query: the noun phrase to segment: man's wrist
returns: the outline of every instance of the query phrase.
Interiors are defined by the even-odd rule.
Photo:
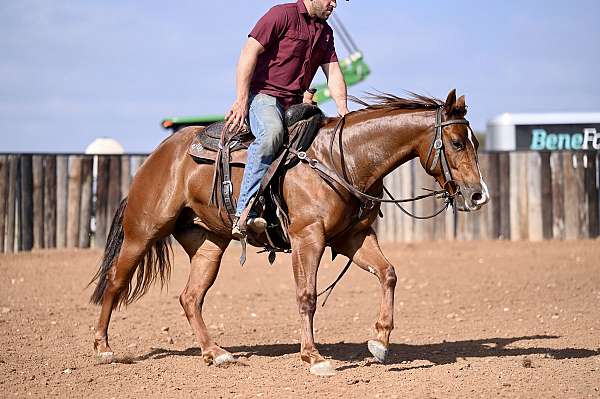
[[[342,103],[341,104],[337,104],[337,108],[338,112],[340,115],[344,115],[348,113],[349,113],[349,111],[347,105],[348,104]]]
[[[238,93],[238,99],[243,100],[248,100],[249,96],[249,94],[247,90],[246,90]]]

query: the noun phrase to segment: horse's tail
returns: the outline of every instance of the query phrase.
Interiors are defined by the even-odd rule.
[[[126,292],[122,293],[115,305],[129,304],[143,296],[159,276],[161,287],[165,285],[169,279],[171,272],[171,253],[170,238],[166,237],[156,241],[147,251],[136,267],[135,285],[132,290],[133,273],[130,279]],[[101,304],[110,276],[111,271],[119,255],[124,240],[123,217],[127,204],[127,197],[121,201],[112,221],[103,256],[99,269],[89,284],[97,282],[96,287],[89,301],[97,305]]]

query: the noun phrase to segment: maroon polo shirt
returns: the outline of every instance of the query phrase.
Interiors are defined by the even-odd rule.
[[[327,22],[315,18],[311,18],[302,0],[298,0],[297,3],[292,3],[277,5],[270,9],[257,23],[249,35],[258,41],[266,50],[259,55],[250,87],[251,93],[263,93],[277,97],[286,108],[294,104],[302,102],[302,95],[309,87],[320,65],[338,61],[334,46],[333,31]]]

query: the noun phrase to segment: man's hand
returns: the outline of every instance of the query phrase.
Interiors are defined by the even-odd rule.
[[[226,114],[225,119],[225,129],[231,132],[236,132],[240,130],[244,126],[245,122],[248,112],[248,98],[238,98],[232,106],[230,111]]]
[[[316,92],[316,89],[309,89],[305,91],[303,95],[303,103],[306,104],[315,105],[316,107],[317,103],[314,100],[314,96]]]

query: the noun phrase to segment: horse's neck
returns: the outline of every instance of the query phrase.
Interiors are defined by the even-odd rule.
[[[349,117],[346,126],[342,131],[343,143],[343,157],[345,169],[348,178],[353,185],[362,190],[367,190],[375,185],[388,174],[405,162],[417,156],[417,148],[421,143],[425,131],[430,128],[426,112],[415,112],[409,113],[395,112],[367,111],[363,114],[359,113]],[[329,164],[329,146],[333,129],[323,136],[316,147],[321,159]],[[339,131],[332,150],[336,169],[340,171],[339,136]]]

